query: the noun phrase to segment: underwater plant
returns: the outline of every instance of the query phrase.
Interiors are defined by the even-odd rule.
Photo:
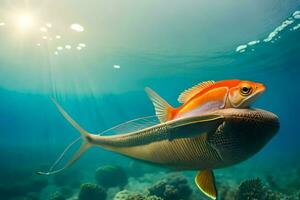
[[[166,178],[159,181],[150,187],[148,189],[150,195],[155,195],[155,196],[163,198],[165,200],[180,200],[189,199],[190,195],[192,194],[192,190],[189,185],[187,180],[183,175],[172,173],[173,174],[169,174]]]
[[[106,166],[102,166],[97,169],[95,174],[95,178],[98,184],[106,188],[114,187],[118,186],[122,188],[123,187],[128,183],[128,178],[125,172],[121,167],[117,166],[109,165],[104,165]]]
[[[107,195],[106,192],[106,190],[102,187],[96,184],[90,183],[85,183],[81,185],[80,190],[78,197],[78,200],[105,200]]]

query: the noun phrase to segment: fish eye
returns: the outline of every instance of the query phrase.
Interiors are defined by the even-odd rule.
[[[241,95],[246,96],[244,95],[249,95],[251,93],[252,89],[250,86],[242,86],[240,90]]]

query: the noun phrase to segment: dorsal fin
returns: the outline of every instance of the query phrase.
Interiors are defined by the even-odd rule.
[[[161,123],[165,122],[169,120],[171,115],[174,108],[171,106],[161,97],[154,91],[151,88],[147,87],[146,86],[145,90],[147,93],[154,106],[156,115],[160,121]]]
[[[205,89],[206,88],[210,86],[215,84],[215,81],[211,81],[213,80],[210,81],[202,82],[182,92],[178,98],[178,100],[180,103],[184,103],[186,102],[198,93]]]

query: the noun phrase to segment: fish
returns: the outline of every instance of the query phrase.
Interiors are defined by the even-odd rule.
[[[178,101],[183,104],[177,108],[172,107],[172,106],[155,92],[155,91],[148,87],[145,89],[153,104],[155,109],[155,112],[161,123],[165,121],[188,117],[195,116],[205,113],[214,111],[219,109],[232,108],[249,108],[252,103],[265,91],[266,87],[261,83],[244,80],[223,80],[218,82],[212,81],[208,81],[200,83],[182,92],[178,98]]]
[[[49,175],[61,172],[75,163],[86,150],[93,146],[95,146],[132,158],[154,164],[167,167],[178,170],[194,170],[199,171],[195,177],[195,182],[199,189],[206,195],[212,199],[216,199],[218,196],[213,170],[230,166],[241,162],[251,157],[264,147],[277,132],[279,129],[279,118],[271,112],[259,109],[239,109],[233,108],[221,109],[208,113],[197,116],[177,119],[158,124],[136,131],[115,135],[101,135],[89,133],[76,122],[71,117],[55,100],[54,102],[61,113],[79,132],[83,141],[82,145],[69,161],[60,170],[45,172],[38,172],[38,174]]]

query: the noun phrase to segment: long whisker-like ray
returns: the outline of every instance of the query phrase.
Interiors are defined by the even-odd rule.
[[[60,163],[65,156],[65,155],[72,147],[74,145],[82,138],[81,136],[77,138],[67,146],[64,150],[55,161],[51,166],[48,171],[43,174],[51,174],[56,173],[57,169],[56,171],[54,170],[56,166]],[[137,118],[115,126],[110,128],[103,131],[96,135],[102,135],[112,130],[114,130],[121,127],[137,121],[144,120],[147,122],[146,120],[152,118],[157,116],[153,115],[151,116],[149,116]],[[59,169],[58,171],[60,171]],[[137,127],[138,129],[138,126]]]
[[[103,131],[98,134],[99,135],[103,135],[108,132],[112,130],[114,130],[121,127],[125,125],[127,125],[131,123],[136,121],[150,119],[154,117],[156,117],[156,115],[151,115],[153,116],[149,116],[137,118],[126,122],[121,124],[119,124]]]

